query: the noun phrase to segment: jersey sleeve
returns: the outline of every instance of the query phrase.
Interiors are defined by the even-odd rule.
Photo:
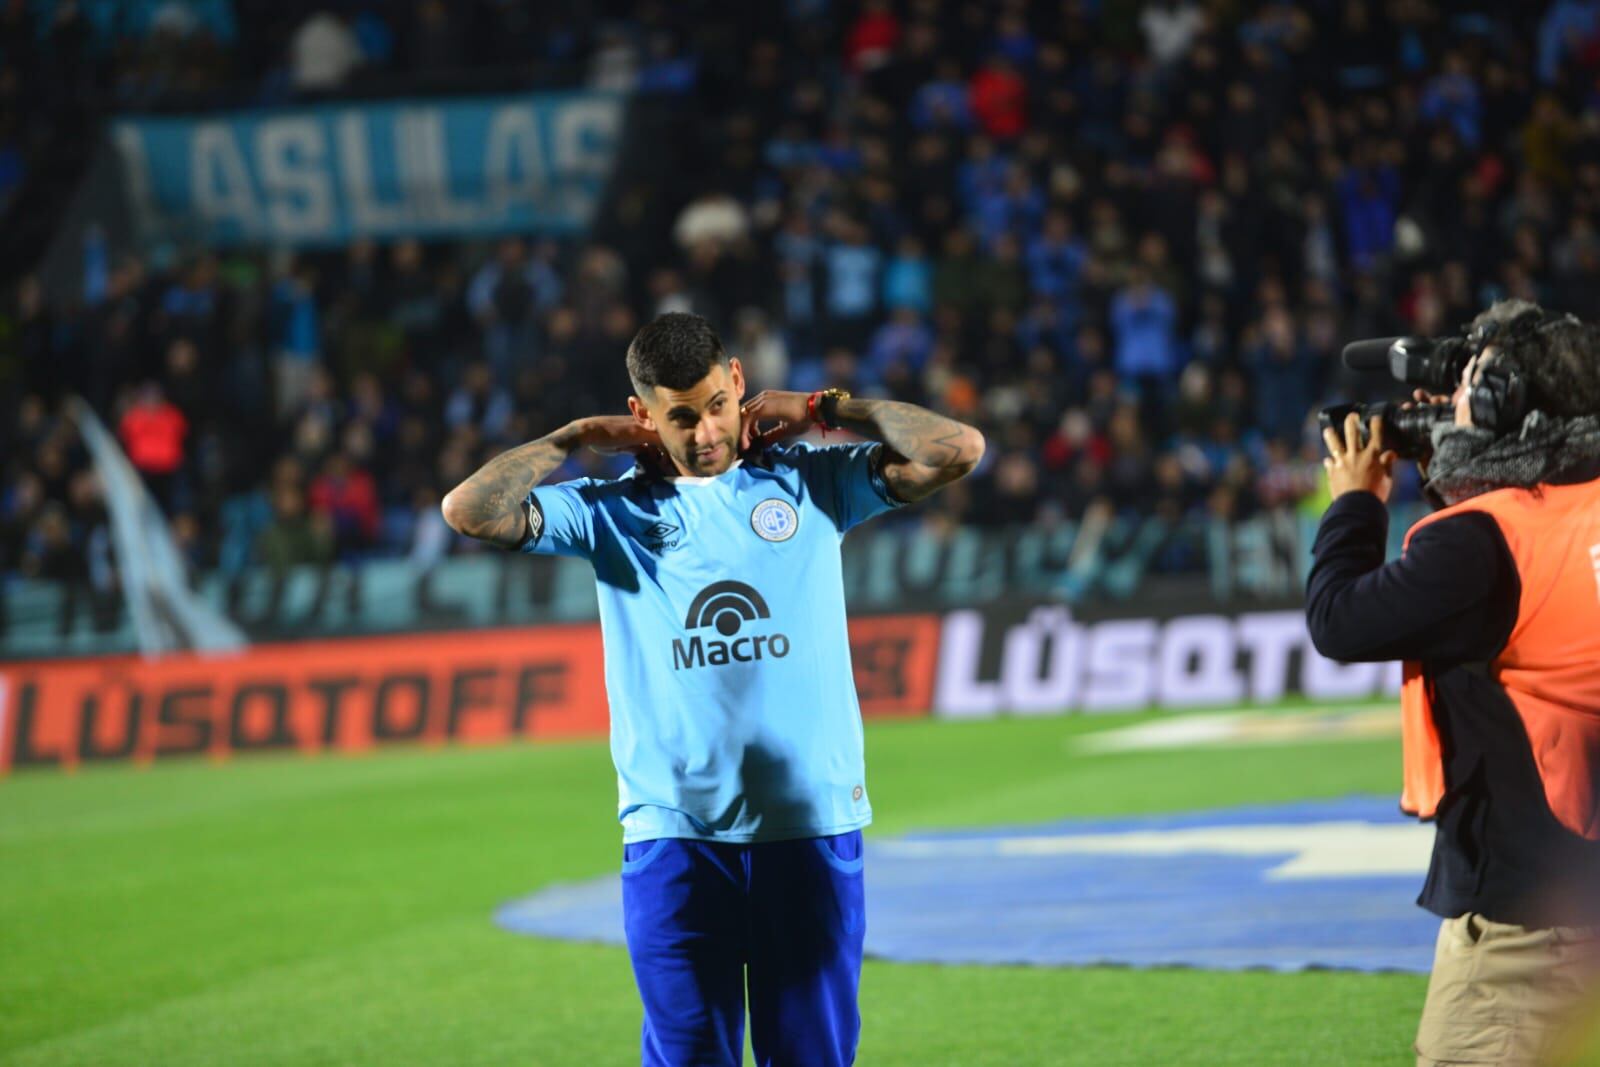
[[[841,534],[859,524],[903,505],[890,491],[881,474],[880,465],[882,443],[869,441],[854,444],[805,448],[804,453],[812,492],[821,505],[831,514]]]
[[[587,559],[592,557],[595,547],[594,504],[585,490],[591,479],[579,479],[571,482],[533,487],[524,502],[529,534],[519,549],[525,553],[544,555],[563,555]]]

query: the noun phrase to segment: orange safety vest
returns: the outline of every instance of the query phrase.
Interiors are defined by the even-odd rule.
[[[1505,539],[1522,583],[1517,618],[1506,645],[1488,665],[1489,675],[1505,691],[1522,721],[1551,812],[1566,828],[1587,839],[1600,840],[1600,479],[1577,484],[1542,486],[1538,494],[1526,489],[1496,490],[1429,514],[1410,528],[1405,537],[1406,547],[1419,529],[1446,517],[1471,510],[1492,516]],[[1404,782],[1401,809],[1423,818],[1433,817],[1446,792],[1445,769],[1433,707],[1433,686],[1419,661],[1405,661],[1401,699]],[[1464,582],[1479,576],[1461,575]]]

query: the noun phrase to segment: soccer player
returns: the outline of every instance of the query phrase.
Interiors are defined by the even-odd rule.
[[[740,1064],[747,994],[754,1056],[762,1065],[853,1063],[860,1026],[857,997],[864,933],[862,829],[872,818],[864,771],[862,728],[849,651],[840,559],[842,535],[863,521],[930,494],[974,469],[985,447],[978,430],[907,403],[852,398],[842,391],[761,393],[745,404],[743,372],[703,317],[671,312],[642,327],[627,351],[631,415],[588,417],[497,457],[444,497],[443,514],[456,531],[506,548],[587,558],[596,574],[623,832],[622,884],[626,939],[644,1009],[642,1060],[645,1065]],[[634,451],[640,462],[623,478],[541,484],[577,447]],[[787,440],[816,426],[849,430],[866,442],[819,447]]]

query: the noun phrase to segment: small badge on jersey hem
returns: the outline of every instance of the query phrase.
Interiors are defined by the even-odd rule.
[[[798,515],[794,507],[786,501],[778,498],[769,498],[758,503],[751,514],[750,523],[755,533],[765,540],[776,543],[788,540],[795,534],[798,526]]]

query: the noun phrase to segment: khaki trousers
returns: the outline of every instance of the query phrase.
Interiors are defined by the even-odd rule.
[[[1446,1067],[1450,1065],[1491,1065],[1517,1067],[1547,1064],[1555,1050],[1595,1007],[1596,956],[1600,948],[1600,928],[1559,927],[1534,929],[1492,921],[1470,912],[1441,923],[1431,979],[1415,1045],[1418,1067]]]

